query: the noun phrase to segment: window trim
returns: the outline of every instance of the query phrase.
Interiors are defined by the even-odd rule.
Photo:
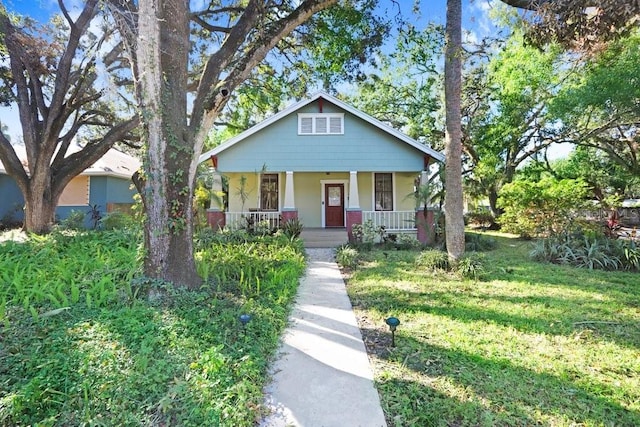
[[[280,173],[260,173],[259,188],[259,197],[258,201],[259,209],[266,212],[276,212],[280,210]],[[263,180],[265,176],[274,176],[276,180],[276,190],[275,188],[276,196],[276,209],[266,209],[263,205]]]
[[[298,135],[302,136],[315,135],[344,135],[344,113],[298,113]],[[317,120],[320,118],[326,118],[326,132],[317,132]],[[336,118],[340,119],[340,132],[331,132],[332,127],[331,124],[331,120]],[[303,132],[302,125],[303,119],[310,119],[312,120],[311,127],[311,132]]]
[[[373,172],[372,175],[372,207],[374,211],[379,212],[394,212],[396,203],[395,198],[396,191],[395,186],[395,174],[392,172]],[[376,201],[376,175],[381,174],[389,175],[391,179],[391,209],[378,209]]]

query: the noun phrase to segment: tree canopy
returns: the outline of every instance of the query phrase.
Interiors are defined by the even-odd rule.
[[[96,20],[99,9],[99,0],[87,0],[76,18],[72,17],[62,1],[59,2],[62,14],[53,18],[49,25],[39,26],[32,20],[10,15],[4,5],[0,4],[0,47],[9,60],[7,65],[0,66],[1,94],[3,103],[17,105],[28,164],[23,164],[7,137],[0,132],[0,158],[8,173],[15,180],[25,198],[25,228],[29,231],[39,233],[47,232],[52,225],[58,198],[69,181],[99,159],[117,142],[131,140],[133,131],[138,125],[138,116],[130,110],[122,115],[123,98],[112,97],[106,76],[101,76],[100,68],[113,65],[117,56],[107,47],[114,33],[106,27],[97,25],[98,31],[94,32],[89,28]]]

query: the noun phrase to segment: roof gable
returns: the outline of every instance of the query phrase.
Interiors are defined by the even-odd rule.
[[[399,131],[350,105],[324,92],[318,92],[309,98],[298,102],[292,105],[214,148],[202,154],[199,158],[199,163],[206,161],[233,146],[273,124],[285,118],[299,110],[321,98],[333,104],[339,108],[363,120],[372,126],[422,152],[439,161],[443,162],[445,158],[443,154],[426,145],[419,142]]]

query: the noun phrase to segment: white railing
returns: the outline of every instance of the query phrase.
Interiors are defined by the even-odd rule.
[[[385,226],[386,231],[412,230],[416,230],[415,219],[416,214],[415,211],[363,211],[363,223],[369,220],[371,220],[375,226]]]
[[[249,212],[225,212],[225,217],[226,227],[232,229],[246,228],[247,224],[247,218],[252,219],[254,225],[264,221],[269,221],[270,227],[275,228],[279,227],[280,223],[280,211],[251,211]]]

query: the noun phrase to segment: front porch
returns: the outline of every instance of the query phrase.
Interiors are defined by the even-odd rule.
[[[349,232],[355,224],[364,224],[370,221],[374,228],[383,227],[388,234],[408,233],[413,234],[423,243],[431,243],[430,231],[433,227],[433,210],[428,210],[426,219],[423,210],[416,211],[357,211],[357,215],[353,216],[346,212],[347,222],[347,227],[303,227],[302,237],[306,247],[335,247],[350,241]],[[210,209],[208,213],[209,224],[214,228],[220,229],[225,228],[233,230],[244,228],[249,224],[253,227],[265,226],[272,229],[281,227],[282,222],[298,217],[296,211],[263,211],[254,209],[243,212],[226,212]],[[303,219],[299,218],[304,224]]]

